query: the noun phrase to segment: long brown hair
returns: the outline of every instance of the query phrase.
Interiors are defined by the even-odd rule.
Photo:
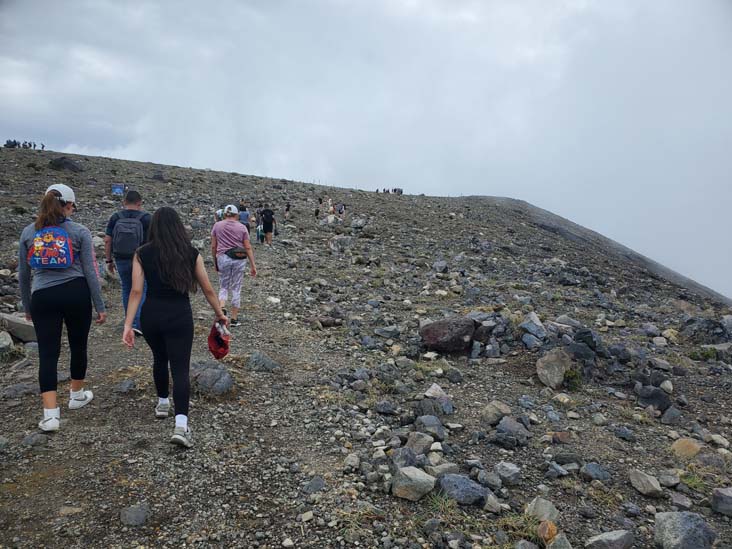
[[[55,225],[62,221],[65,217],[64,207],[60,199],[61,195],[60,191],[52,190],[45,194],[41,202],[38,214],[35,223],[36,230],[40,230],[44,227],[51,225]]]
[[[196,266],[191,262],[197,251],[190,243],[188,235],[176,210],[170,207],[161,207],[154,212],[149,229],[148,243],[144,246],[156,247],[157,253],[155,266],[162,281],[177,291],[183,293],[196,291],[197,287],[194,271]]]

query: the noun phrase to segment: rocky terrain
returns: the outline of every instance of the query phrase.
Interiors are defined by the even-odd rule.
[[[596,234],[518,201],[486,197],[450,198],[380,194],[229,173],[70,155],[35,150],[0,150],[0,497],[0,547],[199,547],[528,548],[732,547],[732,406],[732,311],[727,300]],[[206,336],[213,316],[199,293],[192,300],[197,321],[191,420],[196,445],[187,452],[168,443],[172,422],[155,420],[150,351],[142,344],[128,352],[120,342],[122,314],[118,282],[105,276],[104,289],[110,320],[92,328],[88,381],[97,398],[90,406],[74,412],[62,409],[62,430],[51,436],[36,431],[40,414],[33,329],[18,317],[17,241],[21,228],[31,221],[42,192],[52,181],[72,185],[79,200],[77,219],[99,236],[120,201],[111,195],[111,183],[125,183],[141,192],[149,210],[165,204],[178,208],[212,270],[207,243],[214,209],[240,199],[275,204],[281,227],[273,249],[255,245],[259,275],[244,281],[243,326],[235,329],[231,354],[219,364],[207,357]],[[346,219],[314,215],[320,197],[348,204]],[[59,369],[63,405],[69,370]],[[285,202],[293,204],[291,220],[282,220]]]

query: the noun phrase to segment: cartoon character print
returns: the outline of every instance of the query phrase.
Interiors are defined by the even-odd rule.
[[[51,244],[54,240],[54,236],[51,232],[47,232],[43,234],[43,242],[47,245]]]
[[[63,256],[67,255],[66,254],[65,245],[66,247],[66,238],[62,235],[57,235],[55,241],[55,245],[59,253]]]
[[[39,236],[38,236],[34,238],[33,245],[33,254],[36,255],[40,256],[41,255],[41,251],[44,246],[44,244],[43,239]]]

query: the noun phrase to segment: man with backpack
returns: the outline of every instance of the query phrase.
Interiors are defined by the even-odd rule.
[[[123,209],[112,215],[107,225],[105,240],[105,251],[107,267],[111,273],[118,271],[122,287],[122,301],[126,312],[132,284],[132,278],[133,258],[137,249],[147,241],[147,235],[152,215],[142,210],[142,198],[139,192],[130,189],[126,194],[123,200]],[[145,298],[145,292],[143,292],[142,301],[133,322],[133,329],[138,335],[142,335],[140,328],[140,310]]]
[[[269,204],[265,204],[265,206],[261,213],[261,217],[263,230],[265,238],[266,244],[271,247],[272,245],[272,240],[273,232],[277,224],[276,221],[273,210],[270,208]]]

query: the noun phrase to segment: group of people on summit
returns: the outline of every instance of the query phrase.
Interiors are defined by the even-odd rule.
[[[257,271],[249,234],[249,219],[234,205],[225,206],[211,232],[211,251],[220,284],[218,296],[212,286],[201,255],[193,245],[177,211],[170,207],[161,207],[151,214],[143,210],[142,195],[130,189],[124,197],[122,209],[111,216],[106,226],[105,255],[108,271],[119,273],[122,289],[122,302],[126,312],[122,340],[127,347],[134,347],[138,336],[144,338],[153,354],[153,378],[158,398],[154,410],[155,417],[165,419],[174,411],[175,423],[171,442],[187,448],[193,445],[192,432],[188,422],[190,387],[189,374],[194,326],[189,294],[200,288],[220,324],[233,327],[240,325],[239,314],[243,276],[248,263],[252,277]],[[60,409],[57,392],[57,372],[63,327],[66,326],[70,353],[71,386],[68,406],[71,411],[82,408],[95,399],[92,391],[85,388],[88,359],[88,339],[93,318],[92,305],[96,313],[96,322],[103,325],[107,315],[100,285],[99,270],[90,230],[71,219],[77,208],[76,194],[67,184],[53,184],[45,191],[35,222],[22,229],[19,250],[19,276],[23,309],[28,320],[33,322],[37,338],[39,357],[39,384],[44,414],[38,425],[42,431],[52,432],[60,429]],[[274,216],[269,221],[265,207],[256,217],[261,218],[271,238]],[[169,382],[172,375],[173,402],[171,406]],[[231,319],[225,308],[230,299]]]

